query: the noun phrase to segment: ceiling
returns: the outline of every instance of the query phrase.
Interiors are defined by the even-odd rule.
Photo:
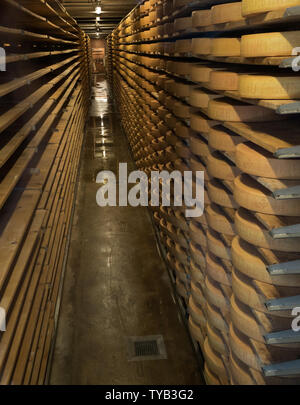
[[[116,25],[122,20],[124,16],[128,14],[131,9],[134,8],[139,1],[137,0],[102,0],[98,1],[94,0],[60,0],[68,11],[77,21],[80,27],[92,38],[99,38],[104,37],[111,32]],[[97,14],[95,10],[97,6],[101,6],[101,14]],[[100,21],[96,21],[96,17],[100,17]]]

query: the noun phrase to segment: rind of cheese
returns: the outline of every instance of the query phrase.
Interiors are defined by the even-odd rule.
[[[239,79],[238,88],[239,94],[241,97],[255,99],[283,99],[281,100],[290,99],[300,99],[300,77],[296,76],[286,76],[246,75],[240,75]]]
[[[211,53],[213,56],[220,57],[227,57],[240,56],[241,54],[241,42],[240,38],[214,38],[212,41],[211,49]]]
[[[212,24],[212,20],[211,16],[212,14],[210,9],[208,10],[201,10],[193,11],[192,14],[192,24],[194,28],[197,28],[211,25]]]
[[[195,55],[209,55],[211,54],[213,38],[193,38],[192,41],[192,53]]]
[[[211,20],[212,18],[212,24],[222,24],[230,22],[239,21],[243,20],[242,11],[242,2],[235,2],[233,3],[229,3],[217,5],[212,7],[211,11],[212,15]]]
[[[209,84],[211,88],[215,90],[230,91],[234,91],[238,90],[239,86],[239,74],[235,72],[231,72],[219,70],[215,71],[212,71],[210,75],[210,80]]]
[[[246,16],[277,10],[284,9],[290,7],[299,6],[300,4],[300,0],[243,0],[242,3],[242,13],[245,17]]]
[[[257,34],[244,35],[241,39],[241,57],[257,57],[280,56],[291,56],[294,48],[299,46],[300,40],[300,31],[289,31],[285,32],[276,32]]]

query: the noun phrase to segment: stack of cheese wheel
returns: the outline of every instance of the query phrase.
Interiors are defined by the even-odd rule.
[[[300,384],[300,377],[282,373],[282,377],[265,377],[263,370],[264,366],[286,362],[298,359],[300,352],[299,344],[291,343],[287,340],[276,344],[267,343],[269,334],[276,332],[291,330],[292,318],[290,310],[272,311],[267,308],[266,303],[271,300],[295,296],[300,294],[300,275],[269,275],[268,266],[292,261],[300,259],[299,249],[300,238],[286,239],[272,239],[269,231],[275,228],[296,224],[300,222],[300,207],[299,200],[275,200],[270,189],[280,187],[284,188],[300,183],[300,159],[277,159],[269,152],[250,142],[246,142],[237,146],[236,151],[236,164],[243,173],[236,179],[234,192],[235,198],[240,207],[236,214],[235,221],[235,226],[237,233],[232,245],[232,255],[234,267],[233,274],[233,295],[231,305],[232,325],[230,330],[231,360],[232,379],[234,384]]]

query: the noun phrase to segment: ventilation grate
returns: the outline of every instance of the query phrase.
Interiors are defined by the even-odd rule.
[[[162,335],[155,335],[153,336],[139,336],[141,337],[133,336],[128,338],[128,360],[131,361],[152,360],[167,359],[167,355]]]
[[[137,356],[143,356],[158,355],[159,353],[159,349],[156,340],[150,340],[152,341],[148,341],[134,342],[135,354]]]

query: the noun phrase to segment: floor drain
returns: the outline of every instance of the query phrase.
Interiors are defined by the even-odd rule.
[[[133,336],[128,338],[128,360],[131,361],[157,360],[162,359],[167,359],[167,355],[162,335],[155,335],[151,336],[139,336],[141,337]]]

